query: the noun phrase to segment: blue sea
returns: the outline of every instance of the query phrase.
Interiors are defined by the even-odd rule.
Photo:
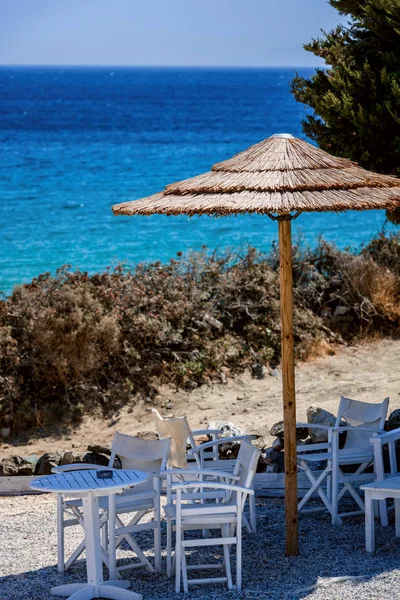
[[[211,249],[252,245],[267,251],[277,235],[277,225],[267,218],[254,215],[217,219],[202,217],[189,220],[185,217],[114,217],[110,209],[113,204],[146,196],[163,189],[165,185],[209,170],[213,163],[223,160],[276,132],[286,132],[303,138],[301,123],[307,108],[295,102],[288,87],[296,69],[84,68],[0,68],[0,290],[8,294],[16,284],[27,282],[42,272],[52,271],[64,264],[91,272],[99,271],[120,261],[133,265],[143,261],[166,261],[178,252],[205,246]],[[384,223],[384,212],[368,211],[363,213],[302,215],[295,223],[295,230],[312,246],[320,234],[341,246],[357,247],[375,235]],[[312,69],[299,69],[300,74],[309,76]]]

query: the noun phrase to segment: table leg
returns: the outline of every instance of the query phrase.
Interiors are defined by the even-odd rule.
[[[108,514],[109,523],[108,527],[109,531],[108,551],[109,563],[109,580],[118,580],[118,572],[116,566],[116,495],[112,493],[109,497],[109,501]]]
[[[398,498],[394,498],[395,512],[395,529],[396,537],[400,537],[400,498],[396,497]]]
[[[373,552],[375,548],[375,529],[373,503],[372,496],[369,490],[365,490],[365,524],[366,546],[366,552]]]
[[[133,592],[128,591],[129,582],[120,580],[112,580],[104,582],[103,577],[103,573],[100,532],[100,524],[98,504],[98,498],[93,493],[89,492],[87,496],[83,498],[83,514],[85,537],[87,572],[87,583],[79,583],[63,585],[52,588],[51,592],[55,595],[60,596],[69,596],[69,600],[89,600],[97,598],[104,598],[114,600],[142,600],[142,596]]]

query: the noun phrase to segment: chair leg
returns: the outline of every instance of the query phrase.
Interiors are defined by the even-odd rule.
[[[154,521],[155,525],[154,534],[155,561],[155,569],[156,573],[161,573],[161,531],[160,508],[160,490],[156,487],[156,496],[154,504]],[[156,482],[157,487],[161,483]]]
[[[172,575],[172,523],[170,519],[167,519],[167,572],[167,576],[169,579]]]
[[[395,511],[395,533],[397,538],[399,538],[400,536],[400,498],[396,498],[394,499]]]
[[[375,533],[374,512],[373,501],[370,494],[366,492],[365,497],[365,524],[366,546],[366,552],[373,552],[375,548]]]
[[[175,592],[178,593],[180,592],[181,568],[181,555],[182,547],[181,545],[182,533],[180,528],[176,530],[176,538],[174,558],[175,560]]]
[[[249,503],[250,517],[250,521],[251,529],[253,533],[256,533],[257,529],[257,525],[256,504],[256,500],[255,495],[249,495]]]
[[[183,550],[181,554],[181,561],[182,577],[183,589],[184,593],[188,593],[188,579],[187,574],[186,555],[184,547]],[[183,537],[183,531],[182,533],[182,539]]]
[[[338,467],[334,465],[332,472],[332,491],[331,489],[332,497],[331,503],[332,511],[332,525],[339,525],[340,523],[338,512],[338,493],[339,489],[338,478]]]
[[[232,573],[231,570],[229,544],[223,544],[224,555],[224,559],[225,569],[227,579],[228,589],[231,590],[233,589]],[[229,537],[229,526],[225,524],[221,527],[221,531],[222,537]]]
[[[242,575],[242,529],[241,516],[239,512],[238,516],[238,520],[236,530],[236,585],[239,592],[241,591]]]
[[[58,572],[62,574],[65,570],[65,549],[64,526],[64,517],[63,498],[61,494],[57,494],[57,528],[58,560]]]

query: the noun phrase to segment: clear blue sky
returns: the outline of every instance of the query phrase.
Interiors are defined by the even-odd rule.
[[[311,54],[304,51],[301,45],[320,34],[320,29],[329,30],[342,20],[336,11],[324,0],[0,0],[0,64],[111,65],[278,66],[313,66],[321,63]]]

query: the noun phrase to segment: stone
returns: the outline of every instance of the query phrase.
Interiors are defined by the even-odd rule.
[[[282,452],[284,448],[284,442],[283,438],[281,438],[277,437],[273,442],[271,447],[277,452]]]
[[[73,451],[66,451],[62,453],[62,456],[60,462],[60,466],[65,466],[63,465],[82,463],[83,461],[83,454],[79,454]]]
[[[236,425],[228,421],[217,420],[209,422],[208,429],[217,430],[221,430],[220,437],[227,438],[234,436],[239,436],[243,435],[243,431]],[[219,446],[219,455],[220,459],[236,459],[240,448],[240,442],[228,442]]]
[[[50,452],[42,455],[39,459],[36,465],[34,473],[36,475],[47,475],[51,474],[53,467],[59,466],[62,456],[61,452]]]
[[[87,452],[83,457],[83,462],[91,464],[99,465],[104,466],[108,466],[109,462],[109,456],[100,453],[92,452]]]
[[[8,438],[10,435],[11,429],[9,427],[5,427],[0,429],[0,436],[4,439]]]
[[[391,431],[400,427],[400,409],[396,409],[390,414],[386,424],[385,428],[387,431]]]
[[[91,452],[103,454],[110,456],[111,454],[111,444],[89,444],[86,451]]]
[[[284,423],[283,421],[279,421],[272,426],[269,432],[270,435],[274,437],[280,438],[284,439]],[[297,439],[298,441],[303,439],[307,437],[308,435],[308,428],[297,428]]]
[[[310,406],[307,411],[307,422],[313,424],[318,424],[325,425],[330,427],[334,427],[336,422],[336,417],[331,413],[319,407]],[[312,443],[326,443],[328,440],[328,431],[324,429],[310,428],[309,433]]]
[[[263,428],[259,429],[255,428],[246,428],[243,435],[256,436],[251,441],[252,445],[256,447],[261,450],[265,449],[266,441],[266,437],[268,434],[268,428]]]
[[[280,472],[284,471],[284,454],[279,452],[276,452],[273,448],[269,447],[271,448],[267,448],[263,454],[265,463],[267,465],[276,464],[278,467],[278,471],[275,472]]]
[[[1,467],[2,475],[7,476],[30,476],[34,474],[35,464],[26,460],[22,457],[18,456],[12,456],[4,458],[1,462]]]
[[[221,430],[221,437],[225,437],[240,436],[244,434],[240,427],[233,423],[228,421],[219,420],[215,420],[209,422],[207,429],[216,430]]]
[[[265,372],[265,368],[262,364],[258,363],[254,363],[251,368],[252,370],[252,374],[253,378],[258,379],[260,380],[265,378],[266,370]]]
[[[271,436],[281,438],[285,437],[284,436],[284,423],[283,421],[279,421],[272,426],[269,432]]]

